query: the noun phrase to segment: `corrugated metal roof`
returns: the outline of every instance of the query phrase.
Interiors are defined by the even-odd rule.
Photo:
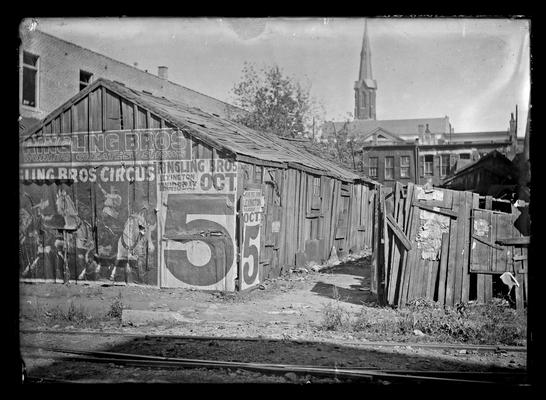
[[[245,161],[260,160],[272,163],[285,168],[289,166],[321,175],[326,175],[347,181],[359,180],[375,184],[379,183],[348,170],[332,162],[323,159],[310,153],[304,146],[291,141],[285,140],[273,134],[266,134],[217,116],[163,97],[159,97],[129,88],[121,84],[100,78],[66,103],[73,103],[99,86],[103,86],[123,97],[156,114],[180,129],[185,130],[208,145],[220,150],[226,150],[238,156],[243,156]],[[65,104],[49,115],[43,122],[51,119],[66,108]],[[38,125],[29,134],[36,132],[42,126]]]

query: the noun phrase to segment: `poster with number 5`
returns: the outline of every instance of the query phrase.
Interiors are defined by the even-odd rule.
[[[243,191],[240,204],[241,206],[240,214],[241,222],[241,260],[239,268],[239,283],[240,291],[254,286],[260,283],[259,259],[260,247],[260,234],[261,222],[263,215],[264,200],[261,189],[252,189]]]

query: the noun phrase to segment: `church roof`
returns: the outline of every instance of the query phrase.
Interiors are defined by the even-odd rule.
[[[470,142],[474,143],[479,142],[492,142],[507,141],[510,139],[508,131],[489,131],[485,132],[474,132],[456,133],[452,133],[449,139],[451,143],[461,143]]]
[[[406,139],[404,136],[411,136],[411,139],[419,135],[419,124],[424,127],[428,124],[431,133],[450,133],[450,127],[449,117],[434,118],[403,119],[387,120],[355,120],[348,123],[344,122],[335,122],[333,121],[325,122],[322,128],[322,134],[325,139],[334,135],[334,126],[337,133],[347,124],[348,134],[349,137],[360,137],[365,136],[369,133],[379,128]]]

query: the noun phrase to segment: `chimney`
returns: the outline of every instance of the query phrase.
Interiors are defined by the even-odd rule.
[[[168,67],[166,66],[159,66],[158,69],[158,76],[159,78],[164,80],[168,80]]]

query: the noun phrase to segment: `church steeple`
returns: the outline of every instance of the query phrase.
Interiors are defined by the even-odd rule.
[[[360,61],[360,66],[358,79],[355,83],[354,87],[355,93],[355,119],[376,119],[375,100],[377,84],[372,75],[371,52],[369,42],[367,27],[367,21],[365,21],[364,33],[363,38]]]

